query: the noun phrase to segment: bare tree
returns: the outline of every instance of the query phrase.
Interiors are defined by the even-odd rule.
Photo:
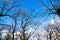
[[[15,14],[13,15],[10,15],[9,12],[19,6],[14,4],[17,4],[17,0],[14,1],[10,0],[2,0],[1,5],[0,9],[1,7],[0,14],[0,18],[6,16],[7,16],[13,19],[15,23],[15,25],[16,27],[16,17],[14,15],[17,15],[19,14],[17,13],[18,14],[13,13]],[[15,27],[13,29],[13,39],[11,40],[14,40],[14,37]]]
[[[14,25],[12,26],[13,28],[12,30],[13,30],[12,34],[13,34],[13,37],[12,40],[14,40],[14,34],[16,30],[16,27],[17,27],[17,22],[20,22],[16,20],[19,18],[21,23],[19,24],[20,25],[20,28],[23,28],[20,31],[22,33],[22,36],[20,38],[21,38],[21,40],[28,40],[33,34],[37,29],[39,27],[40,24],[38,22],[35,21],[35,22],[32,20],[35,18],[39,15],[36,13],[35,14],[32,14],[32,13],[28,12],[28,10],[21,13],[20,13],[20,11],[18,10],[17,14],[13,14],[12,18],[13,17]],[[34,25],[30,27],[32,27],[35,26],[35,28],[33,32],[30,32],[30,34],[29,35],[26,35],[26,31],[28,31],[28,28],[31,25]],[[18,14],[18,15],[17,15]],[[19,15],[20,15],[20,16]],[[36,27],[37,26],[37,27]]]
[[[60,5],[59,7],[60,3],[60,0],[39,0],[40,4],[41,4],[40,7],[40,8],[44,10],[43,11],[42,15],[47,19],[54,15],[58,15],[60,18]],[[48,3],[48,4],[47,5],[47,3]]]
[[[12,27],[13,33],[12,31],[13,38],[12,36],[12,40],[14,40],[14,33],[16,32],[16,28],[18,23],[17,22],[20,22],[19,26],[20,25],[19,29],[20,27],[21,30],[20,31],[22,34],[21,38],[20,36],[21,40],[28,40],[33,34],[37,29],[39,27],[39,23],[35,22],[37,21],[32,20],[40,15],[34,11],[35,10],[31,11],[27,10],[23,11],[22,12],[19,8],[16,13],[15,11],[13,14],[10,14],[10,11],[14,9],[12,8],[16,9],[14,8],[18,6],[16,5],[15,5],[17,1],[14,1],[12,4],[12,0],[3,0],[2,3],[2,5],[0,13],[0,18],[6,16],[10,17],[14,22],[13,24],[14,24]],[[29,27],[30,26],[31,29],[31,27],[36,26],[37,26],[33,32],[32,33],[30,32],[31,33],[27,36],[25,32],[29,29],[28,27]],[[33,25],[34,26],[31,26],[29,25]],[[10,6],[8,6],[9,4]],[[11,6],[11,5],[12,5],[13,6]],[[5,11],[6,11],[6,12],[5,13]],[[33,13],[34,12],[36,13]],[[18,20],[19,18],[19,21]]]
[[[46,19],[50,19],[52,17],[50,16],[56,15],[54,16],[58,15],[60,18],[60,0],[39,0],[39,1],[41,5],[41,7],[43,10],[42,16],[46,18]],[[51,40],[52,36],[51,38],[52,32],[51,31],[49,32],[50,40]],[[58,28],[56,26],[56,28],[58,32]],[[48,32],[49,29],[51,28],[47,29]],[[58,27],[60,26],[58,25],[57,23]],[[47,5],[47,3],[48,3],[48,4]],[[54,26],[55,26],[55,25],[54,24]],[[54,27],[54,29],[55,29],[55,28]],[[56,40],[56,39],[55,38],[55,40]]]
[[[58,36],[60,33],[59,31],[60,23],[57,22],[57,20],[55,20],[54,24],[48,23],[48,26],[45,27],[45,31],[46,30],[48,34],[47,35],[47,40],[50,39],[50,40],[54,40],[58,39]],[[59,24],[59,25],[58,26],[58,24]]]
[[[39,26],[38,27],[39,23],[38,25],[33,22],[33,19],[37,17],[38,16],[37,13],[31,14],[33,13],[29,13],[31,12],[27,10],[20,14],[21,15],[20,19],[22,20],[20,20],[21,22],[20,26],[21,30],[20,32],[22,33],[22,38],[20,39],[24,40],[28,40],[36,30]],[[31,25],[34,25],[30,27],[37,26],[33,32],[30,32],[29,36],[28,34],[27,36],[25,32],[30,28],[27,28]]]

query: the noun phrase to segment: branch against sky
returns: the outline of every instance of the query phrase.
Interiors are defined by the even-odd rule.
[[[14,1],[14,3],[12,3],[12,0],[7,0],[7,1],[6,0],[4,0],[4,2],[2,2],[1,13],[0,13],[0,17],[2,17],[2,16],[4,17],[4,16],[7,16],[10,17],[10,19],[13,19],[14,23],[13,23],[14,24],[12,30],[14,31],[12,32],[13,37],[12,40],[14,40],[14,34],[16,32],[16,29],[18,26],[17,26],[19,21],[20,24],[19,24],[20,25],[18,29],[21,29],[19,30],[22,33],[22,36],[20,37],[22,40],[29,40],[29,38],[31,37],[40,25],[40,23],[39,23],[41,21],[41,19],[40,20],[36,17],[39,16],[39,18],[41,18],[45,20],[43,17],[45,17],[45,16],[48,17],[49,15],[54,13],[53,11],[51,11],[48,9],[50,11],[49,13],[47,12],[47,13],[46,12],[39,16],[39,13],[36,12],[36,11],[30,12],[30,10],[26,10],[24,11],[24,10],[21,11],[22,10],[17,8],[18,10],[16,11],[15,9],[16,9],[16,7],[18,7],[19,6],[13,5],[16,4],[16,1]],[[26,33],[25,33],[27,30],[29,30],[30,28],[34,27],[35,25],[36,29],[31,34],[29,34],[29,36],[27,37]],[[39,21],[36,21],[36,19],[38,19]],[[11,11],[11,10],[15,10],[15,11]],[[31,27],[28,29],[29,26]],[[9,7],[8,5],[10,5]],[[18,19],[20,20],[18,21]],[[33,26],[30,26],[33,25]],[[7,2],[7,1],[9,1]],[[11,13],[11,12],[13,12]],[[33,13],[33,12],[35,12]],[[11,4],[10,3],[11,3]],[[44,4],[44,3],[43,3]],[[52,13],[53,12],[53,13]],[[45,13],[46,13],[46,14]],[[43,14],[44,14],[44,15]],[[36,18],[36,19],[35,18]],[[35,20],[34,19],[35,19]],[[9,21],[10,21],[10,20]],[[38,23],[37,22],[38,22]],[[39,24],[39,25],[38,25]],[[37,26],[37,27],[36,26]],[[18,31],[18,30],[17,31]]]
[[[15,25],[14,28],[12,27],[13,30],[13,37],[12,40],[14,40],[14,33],[16,28],[16,18],[17,18],[17,16],[15,16],[15,14],[17,15],[20,15],[18,13],[13,13],[14,12],[13,9],[18,9],[20,7],[17,4],[18,2],[17,0],[0,0],[1,2],[0,3],[1,3],[1,7],[0,7],[0,18],[4,19],[2,17],[4,17],[7,16],[10,17],[11,19],[13,19],[15,24],[14,24]],[[10,11],[12,10],[13,11],[12,13]],[[11,15],[13,13],[14,15]],[[10,13],[9,13],[10,12]],[[4,24],[4,23],[3,23]],[[2,24],[1,25],[2,25]]]
[[[39,24],[39,22],[34,21],[33,19],[37,17],[39,15],[37,13],[31,13],[28,10],[25,10],[25,11],[21,11],[21,14],[19,10],[16,12],[17,14],[13,14],[13,21],[15,22],[13,24],[14,24],[14,26],[12,26],[13,28],[12,29],[13,32],[12,32],[13,37],[12,40],[14,40],[14,34],[16,32],[16,29],[18,27],[17,25],[17,22],[22,22],[20,23],[21,26],[18,29],[21,29],[20,31],[22,33],[22,36],[20,38],[23,40],[28,40],[34,33],[36,31],[40,24]],[[27,36],[25,32],[28,31],[30,28],[34,27],[35,25],[36,29],[31,34],[29,34],[29,36],[27,37]],[[34,25],[30,27],[29,29],[28,28],[30,25]],[[19,19],[19,21],[17,19]],[[12,18],[9,18],[12,19]],[[17,14],[19,14],[17,15]],[[19,13],[20,13],[20,14]],[[37,26],[37,27],[36,26]],[[21,28],[22,28],[22,29]],[[17,30],[18,31],[18,30]],[[26,37],[27,37],[27,38]]]
[[[19,19],[20,17],[20,23],[21,21],[20,26],[21,24],[20,28],[21,30],[19,31],[23,34],[22,35],[21,39],[24,40],[29,40],[29,39],[32,35],[37,29],[39,26],[37,26],[37,27],[30,35],[29,33],[29,37],[27,33],[27,36],[25,32],[29,30],[31,28],[37,25],[37,24],[34,23],[33,19],[37,17],[39,15],[36,13],[30,13],[30,11],[28,10],[26,10],[21,13]],[[29,27],[30,25],[30,28],[27,27]],[[31,26],[32,24],[33,26]],[[35,22],[36,22],[36,21],[35,20]],[[34,25],[34,24],[35,24],[36,25]]]
[[[0,4],[1,2],[0,11],[0,17],[5,16],[9,16],[10,18],[11,14],[10,16],[11,12],[10,14],[8,13],[12,10],[13,12],[13,9],[17,8],[21,5],[17,5],[18,3],[18,1],[16,0],[12,1],[14,0],[0,0],[1,1]]]
[[[22,40],[29,40],[29,39],[37,29],[40,26],[37,26],[37,23],[36,22],[34,23],[34,22],[33,22],[34,20],[33,19],[36,18],[39,14],[38,13],[29,13],[28,9],[27,11],[25,10],[25,11],[20,11],[19,9],[17,12],[14,11],[14,14],[12,15],[12,13],[10,14],[11,10],[13,10],[14,7],[14,10],[15,10],[15,7],[17,7],[14,4],[16,4],[16,1],[13,4],[9,4],[12,3],[12,0],[8,0],[6,1],[6,0],[4,0],[2,1],[2,7],[1,7],[0,17],[4,17],[4,16],[7,16],[14,20],[13,21],[15,22],[13,24],[15,25],[13,27],[12,30],[14,31],[12,32],[13,37],[12,40],[14,40],[14,34],[16,30],[16,27],[17,27],[17,19],[18,19],[18,16],[21,20],[19,20],[21,23],[20,24],[21,26],[19,27],[21,29],[22,28],[21,34],[22,33],[22,37],[21,38]],[[36,29],[31,34],[29,34],[29,36],[27,37],[26,33],[24,32],[27,31],[27,27],[29,27],[30,25],[33,25],[32,28],[33,26],[37,26]],[[10,5],[9,7],[8,5]],[[11,6],[11,5],[13,5]],[[21,12],[23,12],[21,13]],[[7,2],[8,1],[8,2]],[[42,15],[41,15],[42,16]],[[20,16],[20,17],[19,16]],[[36,20],[35,20],[36,21]],[[36,24],[35,23],[36,23]],[[35,25],[34,25],[35,24]],[[27,38],[26,37],[27,37]]]
[[[60,18],[60,5],[59,7],[60,3],[60,0],[39,0],[40,4],[41,2],[40,8],[44,10],[42,11],[43,13],[41,14],[45,17],[47,18],[45,19],[49,18],[47,19],[51,18],[51,16],[56,15],[54,16],[58,15]],[[48,15],[49,15],[49,16],[48,16]]]

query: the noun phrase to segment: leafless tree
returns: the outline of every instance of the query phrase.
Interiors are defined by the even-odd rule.
[[[33,34],[39,26],[38,26],[39,24],[36,21],[35,22],[32,20],[35,18],[39,15],[37,13],[34,13],[34,14],[30,13],[30,11],[26,10],[22,13],[20,15],[22,16],[20,18],[21,19],[20,21],[21,21],[20,28],[21,28],[21,31],[20,31],[22,33],[22,38],[21,38],[22,40],[28,40]],[[31,31],[29,35],[26,35],[26,33],[25,32],[28,31],[28,27],[30,26],[30,27],[37,26],[34,30],[33,32]],[[33,25],[33,26],[30,25]],[[36,23],[37,23],[37,24]],[[38,25],[37,24],[38,24]]]
[[[44,14],[42,16],[45,17],[45,19],[50,19],[52,15],[53,16],[54,14],[55,16],[58,15],[60,17],[60,0],[39,0],[40,4],[42,5],[40,6],[43,9],[43,13],[42,14]],[[50,40],[51,40],[52,37],[51,36],[52,35],[52,32],[50,32]],[[47,31],[51,28],[47,29]],[[57,30],[58,28],[56,28]],[[57,40],[55,39],[55,40]],[[58,25],[58,24],[57,25]],[[59,26],[58,26],[59,27]]]
[[[41,4],[40,7],[42,10],[43,8],[43,14],[42,12],[43,16],[44,17],[47,19],[54,15],[58,15],[60,18],[60,0],[39,0],[40,4]]]
[[[18,5],[14,5],[18,3],[18,0],[13,1],[13,0],[3,0],[1,1],[1,5],[0,8],[2,9],[0,10],[0,21],[2,17],[4,17],[7,16],[13,19],[15,23],[15,26],[16,26],[16,15],[19,15],[18,13],[15,14],[14,12],[14,15],[10,15],[10,13],[8,12],[13,11],[13,9],[14,9],[19,6]],[[14,40],[14,32],[15,32],[15,27],[13,28],[13,40]],[[14,16],[15,15],[15,16]]]
[[[50,39],[50,40],[55,40],[58,39],[58,35],[60,34],[60,32],[59,32],[60,23],[57,22],[57,21],[54,22],[54,24],[48,23],[48,26],[45,27],[45,29],[47,31],[48,34],[47,34],[47,40]],[[58,25],[59,24],[59,25]]]
[[[21,38],[20,36],[21,40],[28,40],[33,34],[37,29],[39,26],[40,25],[37,21],[33,20],[34,18],[38,17],[39,14],[33,10],[34,11],[28,11],[30,10],[21,11],[19,8],[16,13],[14,10],[14,13],[10,14],[10,11],[14,9],[12,8],[16,9],[14,8],[19,6],[15,5],[17,1],[17,0],[12,3],[12,0],[3,0],[2,3],[0,14],[0,18],[3,17],[7,16],[11,18],[14,22],[12,25],[13,25],[12,28],[13,31],[12,34],[13,35],[12,40],[14,40],[14,34],[16,30],[17,25],[18,23],[17,22],[20,22],[19,26],[20,25],[19,29],[20,27],[20,31],[22,34]],[[32,33],[30,32],[31,33],[27,36],[25,32],[29,29],[28,27],[29,27],[30,26],[30,29],[31,27],[35,26],[37,26]],[[30,25],[34,25],[32,26],[31,26]],[[11,5],[12,5],[12,6],[11,7]],[[33,14],[33,12],[34,12],[34,13]],[[19,20],[20,21],[18,21],[18,20]]]

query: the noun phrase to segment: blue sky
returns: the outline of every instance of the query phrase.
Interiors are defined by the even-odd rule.
[[[21,5],[21,7],[23,10],[28,9],[28,10],[34,10],[34,9],[38,11],[38,14],[41,14],[43,10],[42,9],[45,8],[43,7],[43,8],[40,8],[41,4],[38,0],[20,0],[18,2],[19,5]],[[43,20],[45,17],[43,17],[41,19],[38,17],[34,19],[33,19],[33,21],[38,21],[42,23],[43,22]],[[8,18],[5,18],[5,21],[4,21],[5,23],[11,23],[13,21]],[[43,0],[46,5],[49,5],[51,7],[51,4],[49,3],[49,0]],[[13,11],[10,11],[9,13],[12,13],[16,11],[14,8]],[[51,19],[51,18],[53,15],[50,15],[50,17],[48,19]],[[13,1],[14,2],[14,0]],[[1,2],[1,1],[0,2]],[[31,13],[32,13],[32,12]],[[46,16],[47,16],[47,15]],[[56,16],[57,17],[57,16]],[[47,18],[47,17],[46,17]],[[8,21],[7,21],[8,20]],[[20,20],[19,21],[20,21]]]
[[[39,4],[38,0],[20,0],[21,5],[22,3],[23,8],[24,8],[27,9],[25,8],[31,9],[35,9],[40,7],[40,2]]]
[[[41,2],[38,1],[40,0],[19,0],[18,3],[20,6],[21,4],[21,8],[25,10],[25,9],[32,10],[34,9],[38,11],[38,14],[41,14],[43,10],[41,10],[45,7],[41,8],[40,5],[41,7]],[[50,5],[48,6],[52,8],[50,3],[49,0],[43,0],[46,5]],[[11,13],[15,12],[15,9],[13,9],[13,11],[8,12]],[[14,2],[15,0],[12,1]],[[1,2],[1,1],[0,0],[0,2]],[[37,19],[38,19],[38,18],[37,17]],[[36,20],[36,19],[35,18],[35,20]],[[41,20],[40,19],[40,21],[41,21]]]
[[[22,10],[28,9],[28,10],[34,10],[34,9],[37,10],[37,11],[39,15],[43,12],[45,12],[42,10],[44,7],[42,8],[40,7],[41,6],[41,3],[38,0],[19,0],[19,3],[18,4],[21,5]],[[50,15],[49,17],[48,20],[47,19],[43,20],[45,18],[45,16],[40,19],[40,17],[37,17],[35,19],[33,19],[33,21],[37,21],[37,22],[40,22],[42,25],[43,21],[47,22],[46,21],[50,21],[53,15]],[[7,24],[9,23],[10,24],[10,23],[13,24],[14,23],[14,21],[12,21],[12,19],[9,18],[9,17],[5,17],[3,18],[4,20],[2,21]],[[49,0],[44,0],[44,2],[46,5],[49,5],[50,8],[52,8],[50,3],[49,3]],[[14,10],[9,12],[9,13],[12,13],[15,12],[17,10],[13,9]],[[55,19],[58,19],[58,16],[55,16]],[[16,27],[18,28],[19,32],[21,28]],[[18,20],[18,23],[20,22],[20,20]],[[30,28],[30,26],[32,26],[32,25],[29,25],[29,28]],[[41,24],[40,27],[41,27]],[[32,12],[31,12],[33,14]],[[14,0],[13,0],[14,1]],[[0,1],[1,2],[1,1]],[[35,13],[35,12],[34,13]],[[47,15],[46,16],[47,16]],[[47,17],[46,17],[47,18]],[[1,23],[1,22],[0,22]],[[20,27],[20,26],[19,26]]]

